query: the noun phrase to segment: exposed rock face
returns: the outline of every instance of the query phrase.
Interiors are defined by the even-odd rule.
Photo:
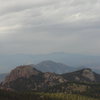
[[[45,83],[49,83],[50,86],[51,84],[51,86],[55,84],[55,82],[57,84],[67,82],[67,80],[66,80],[61,76],[54,73],[46,72],[48,73],[44,73]],[[52,84],[53,82],[54,84]]]
[[[84,69],[82,75],[84,77],[91,80],[92,81],[96,81],[96,77],[95,76],[91,69]]]
[[[51,86],[59,85],[59,84],[68,82],[72,81],[83,82],[100,82],[100,75],[95,73],[90,69],[86,68],[81,70],[69,73],[63,74],[62,75],[54,73],[48,72],[44,73],[40,71],[36,70],[38,69],[32,68],[34,67],[30,65],[26,65],[24,66],[20,66],[11,71],[11,73],[9,74],[5,80],[5,81],[2,82],[1,86],[2,90],[4,87],[4,89],[13,90],[21,91],[25,91],[29,90],[28,91],[32,90],[37,91],[42,91],[47,88]]]
[[[37,75],[41,73],[43,73],[39,71],[32,67],[33,66],[27,65],[23,65],[25,66],[20,66],[11,71],[11,73],[6,77],[5,82],[8,82],[13,81],[19,78],[28,78],[33,75]]]
[[[85,82],[100,82],[100,75],[95,73],[90,69],[88,68],[86,68],[84,69],[70,73],[62,74],[63,77],[68,80],[71,81]]]
[[[20,66],[11,71],[11,73],[10,73],[2,84],[2,87],[10,89],[11,88],[13,90],[21,90],[19,91],[24,90],[41,90],[47,87],[51,86],[65,82],[67,81],[61,76],[57,74],[53,73],[48,73],[50,72],[46,73],[43,73],[34,68],[30,65],[26,65],[24,66]]]

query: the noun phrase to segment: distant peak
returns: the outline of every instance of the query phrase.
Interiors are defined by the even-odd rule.
[[[51,60],[46,60],[41,62],[38,64],[44,63],[48,64],[55,63],[57,63]]]

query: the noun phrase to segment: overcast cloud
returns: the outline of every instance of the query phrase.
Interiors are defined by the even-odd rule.
[[[11,54],[23,53],[26,54],[32,54],[58,52],[76,53],[87,54],[96,55],[100,55],[100,0],[0,0],[0,50],[0,54],[4,53]]]

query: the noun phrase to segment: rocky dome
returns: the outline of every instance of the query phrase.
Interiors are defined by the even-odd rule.
[[[91,81],[95,81],[95,76],[92,70],[88,68],[87,68],[83,70],[82,75],[82,76],[91,80]]]
[[[72,81],[85,82],[100,82],[100,75],[95,73],[96,72],[91,71],[93,70],[89,68],[84,68],[84,69],[73,72],[69,73],[62,74],[63,77],[67,80]]]
[[[19,66],[17,67],[13,70],[11,72],[6,78],[4,82],[9,82],[17,79],[23,77],[24,78],[28,78],[33,75],[38,75],[39,73],[43,73],[39,71],[34,68],[30,65],[21,65],[23,66]]]

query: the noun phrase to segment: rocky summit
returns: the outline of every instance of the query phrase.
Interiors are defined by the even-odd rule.
[[[48,72],[44,73],[40,71],[36,70],[38,69],[33,68],[33,64],[32,66],[30,65],[22,65],[24,66],[19,66],[13,70],[11,72],[2,83],[1,86],[3,88],[8,88],[14,90],[21,90],[19,91],[24,90],[40,90],[44,88],[46,88],[50,86],[51,86],[65,82],[67,81],[61,76],[57,74]]]
[[[19,66],[17,67],[13,70],[11,72],[1,84],[0,88],[1,87],[3,89],[7,89],[19,91],[43,91],[48,88],[50,87],[59,85],[63,83],[72,82],[84,82],[89,83],[93,82],[98,83],[100,82],[100,75],[95,73],[91,69],[87,68],[80,70],[69,73],[62,74],[58,74],[49,72],[42,72],[33,67],[33,64],[32,66],[30,65],[22,65],[24,66]],[[36,67],[35,64],[34,66]]]
[[[62,74],[63,77],[68,80],[71,81],[85,82],[100,82],[100,75],[95,73],[96,72],[94,72],[89,68],[84,68],[84,69],[73,72],[69,73]]]
[[[19,66],[17,67],[13,70],[11,72],[6,78],[4,82],[7,83],[5,82],[10,82],[15,80],[19,78],[28,78],[33,75],[37,75],[43,73],[39,71],[30,65],[22,65],[24,66]]]

